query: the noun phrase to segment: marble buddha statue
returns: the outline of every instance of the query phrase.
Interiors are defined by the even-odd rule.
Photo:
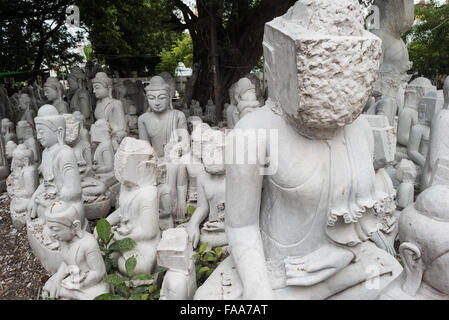
[[[226,210],[225,203],[226,184],[224,146],[225,148],[225,137],[224,133],[218,130],[207,129],[201,132],[201,159],[205,169],[199,175],[197,181],[197,207],[186,227],[190,239],[194,248],[201,244],[207,243],[209,247],[213,248],[227,245],[227,241],[224,226],[225,214]]]
[[[55,272],[60,261],[61,255],[58,249],[60,244],[56,239],[52,237],[45,218],[45,213],[55,201],[64,201],[75,207],[80,216],[83,230],[87,227],[87,221],[84,216],[80,178],[76,155],[72,149],[65,142],[66,123],[63,115],[60,115],[57,109],[51,105],[43,105],[39,110],[35,119],[37,135],[37,139],[44,148],[42,155],[42,160],[39,170],[43,178],[41,183],[32,196],[27,208],[29,219],[27,222],[27,230],[29,242],[34,253],[41,262],[45,269],[51,273]]]
[[[8,118],[5,118],[1,119],[1,135],[3,136],[5,144],[9,142],[9,141],[13,141],[17,143],[17,136],[15,132],[14,131],[14,125]]]
[[[181,157],[178,172],[179,187],[178,192],[178,209],[183,211],[185,213],[187,206],[187,202],[196,202],[198,198],[198,179],[204,170],[204,167],[201,158],[202,133],[210,129],[210,126],[199,120],[192,122],[191,146],[190,151]],[[180,211],[178,215],[184,215]]]
[[[65,114],[69,112],[69,108],[67,102],[63,101],[63,96],[64,92],[63,87],[58,78],[54,77],[48,77],[44,84],[44,91],[45,95],[48,100],[49,104],[53,105],[57,109],[60,114]]]
[[[440,185],[430,187],[420,194],[415,202],[402,211],[399,220],[399,252],[405,268],[398,278],[382,291],[378,298],[384,300],[449,300],[449,275],[447,271],[449,260],[449,238],[446,231],[449,226],[449,187]]]
[[[88,129],[86,128],[85,123],[86,125],[86,120],[82,113],[79,111],[74,111],[72,114],[79,123],[79,127],[80,133],[79,131],[80,139],[80,140],[90,143],[90,134]]]
[[[27,121],[23,120],[18,122],[16,127],[17,137],[19,143],[24,145],[33,152],[34,159],[34,163],[39,165],[41,161],[41,152],[42,154],[41,148],[35,136],[35,131],[31,123]]]
[[[216,117],[216,107],[212,99],[210,99],[209,98],[208,103],[205,107],[205,113],[204,118],[206,122],[213,126],[216,124],[217,124]]]
[[[180,142],[185,145],[189,145],[189,136],[185,116],[181,111],[174,109],[171,102],[172,100],[170,87],[162,77],[156,76],[151,79],[149,85],[145,88],[148,101],[150,106],[149,110],[138,118],[139,139],[147,141],[152,145],[158,157],[164,157],[164,146],[170,141]]]
[[[227,128],[229,129],[233,129],[238,121],[239,119],[239,115],[237,107],[238,101],[238,97],[237,90],[238,82],[236,82],[230,87],[229,92],[230,104],[226,110],[226,116]]]
[[[60,201],[55,201],[48,209],[45,214],[47,223],[53,237],[59,241],[62,260],[56,272],[48,279],[43,288],[45,294],[52,298],[67,300],[92,300],[99,295],[110,292],[109,285],[102,280],[106,274],[106,269],[100,249],[96,240],[93,235],[85,231],[82,226],[83,216],[74,205]]]
[[[82,123],[72,114],[63,114],[66,125],[65,137],[64,138],[66,144],[71,147],[76,157],[79,171],[81,178],[85,176],[91,171],[92,165],[92,155],[90,142],[85,140],[81,139],[81,131]]]
[[[444,104],[442,108],[435,116],[432,121],[429,146],[429,150],[424,167],[424,170],[421,182],[421,190],[424,190],[430,186],[432,181],[432,177],[436,169],[438,160],[449,155],[449,83],[449,76],[445,80],[443,89],[444,97]]]
[[[239,115],[239,120],[249,113],[255,110],[261,106],[259,101],[257,99],[256,92],[256,88],[254,84],[247,78],[243,78],[239,80],[236,90],[238,96],[237,101],[238,101],[237,106],[238,111]]]
[[[11,165],[11,173],[7,180],[7,190],[11,199],[10,208],[13,224],[17,229],[25,226],[27,218],[27,209],[31,198],[39,184],[38,173],[36,164],[34,162],[34,156],[32,151],[23,144],[19,144],[15,149],[13,153],[13,159]]]
[[[86,125],[89,127],[93,120],[91,95],[87,88],[87,78],[85,73],[78,67],[74,67],[69,74],[67,78],[68,84],[69,85],[70,107],[71,112],[79,111],[84,117]]]
[[[157,157],[155,152],[147,141],[139,140],[127,136],[122,142],[115,156],[114,168],[117,179],[121,182],[120,198],[120,207],[107,218],[113,229],[115,240],[130,238],[136,242],[136,246],[130,250],[123,250],[118,253],[118,266],[121,273],[126,275],[125,261],[133,255],[137,260],[137,264],[134,274],[145,273],[151,274],[156,269],[156,252],[160,239],[158,203],[157,186]]]
[[[30,93],[30,91],[25,88],[20,92],[19,97],[19,110],[20,114],[19,121],[22,120],[28,121],[33,127],[35,126],[34,121],[34,119],[36,115],[33,104],[32,103],[32,93]]]
[[[114,150],[116,150],[122,139],[127,136],[128,132],[123,105],[120,101],[112,98],[112,80],[103,72],[99,72],[92,81],[94,90],[97,100],[97,105],[95,111],[95,116],[96,120],[103,119],[107,120],[111,128]]]
[[[13,141],[8,141],[5,146],[5,151],[6,157],[9,165],[10,167],[13,157],[13,153],[16,148],[17,148],[17,144]]]
[[[394,257],[374,245],[368,238],[379,229],[378,222],[385,212],[382,205],[385,200],[376,190],[375,171],[373,165],[373,137],[367,121],[359,116],[373,91],[381,58],[381,40],[364,29],[363,15],[358,0],[299,0],[286,14],[266,24],[263,42],[269,97],[265,105],[242,118],[229,135],[226,150],[226,182],[230,187],[226,189],[226,209],[225,228],[231,255],[220,264],[195,294],[196,299],[372,299],[401,272],[401,267]],[[378,290],[368,285],[373,277],[378,278]],[[374,276],[366,266],[377,270]]]
[[[418,123],[411,128],[407,150],[409,158],[420,167],[424,168],[427,155],[428,155],[429,149],[431,124],[435,114],[438,113],[436,101],[437,92],[431,92],[422,99],[418,107]]]

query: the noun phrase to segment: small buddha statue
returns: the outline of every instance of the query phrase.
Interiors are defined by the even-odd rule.
[[[86,125],[89,127],[93,120],[91,95],[87,87],[87,78],[85,73],[78,67],[74,67],[68,75],[67,79],[69,88],[70,104],[70,108],[71,112],[79,111],[84,117]]]
[[[430,186],[432,177],[434,175],[437,165],[438,159],[449,156],[449,84],[449,76],[445,80],[443,89],[444,99],[444,104],[441,110],[437,113],[432,121],[430,136],[429,149],[428,155],[425,163],[424,170],[421,182],[421,190],[424,190]]]
[[[17,144],[13,141],[8,141],[10,142],[6,143],[5,148],[6,157],[9,165],[11,165],[11,162],[13,158],[13,153],[17,146]]]
[[[69,108],[67,103],[63,99],[63,94],[64,92],[63,87],[57,77],[49,77],[44,84],[44,91],[45,95],[49,102],[49,104],[53,105],[57,109],[60,114],[65,114],[69,112]]]
[[[64,116],[59,114],[58,110],[53,105],[44,105],[38,110],[38,115],[35,119],[37,135],[37,138],[44,148],[42,155],[42,162],[39,169],[42,175],[43,180],[32,196],[27,209],[30,218],[34,224],[38,224],[43,226],[44,245],[52,250],[57,249],[60,243],[49,237],[48,230],[45,221],[45,211],[49,209],[50,205],[56,200],[68,202],[75,206],[81,216],[82,227],[85,228],[86,222],[82,205],[81,193],[80,176],[75,153],[70,147],[66,145],[64,140],[66,128]],[[41,261],[46,257],[40,256]]]
[[[190,117],[191,116],[190,111],[191,113],[190,109],[186,103],[184,103],[182,110],[181,110],[184,114],[186,118],[186,119]]]
[[[31,123],[25,120],[18,122],[16,127],[17,137],[19,143],[24,145],[33,152],[34,158],[34,163],[40,165],[41,159],[41,155],[42,153],[41,148],[35,136],[35,131]]]
[[[80,133],[79,131],[80,139],[83,141],[90,143],[90,135],[89,131],[86,127],[85,125],[86,121],[84,116],[83,115],[80,111],[75,111],[74,110],[73,115],[75,118],[79,123]]]
[[[204,167],[204,171],[199,176],[197,182],[197,190],[198,194],[197,207],[186,228],[190,239],[194,248],[201,244],[207,243],[210,248],[227,245],[227,241],[224,228],[226,183],[224,153],[225,137],[224,133],[218,130],[209,129],[201,132],[201,157]],[[206,219],[206,221],[200,229],[200,226]]]
[[[424,168],[427,155],[429,151],[429,145],[431,125],[433,117],[438,110],[436,110],[436,99],[429,99],[432,98],[436,98],[437,92],[431,92],[422,99],[418,107],[418,123],[411,128],[407,150],[409,158],[418,165],[421,169]]]
[[[191,105],[191,114],[194,116],[203,117],[203,111],[200,105],[199,101],[195,100],[192,100]]]
[[[33,104],[32,103],[32,93],[29,92],[31,91],[26,88],[20,92],[19,97],[19,110],[20,114],[19,121],[22,120],[28,121],[33,127],[33,129],[35,125],[34,122],[35,115],[36,116]]]
[[[149,84],[145,89],[150,107],[148,111],[139,117],[138,121],[139,139],[150,142],[159,158],[164,156],[164,146],[170,141],[180,142],[184,145],[189,145],[189,139],[185,115],[180,110],[173,109],[170,87],[162,77],[156,76],[151,79]]]
[[[81,139],[81,131],[82,123],[72,114],[63,114],[66,124],[65,143],[72,148],[75,154],[77,161],[79,171],[81,178],[85,176],[91,171],[92,165],[92,159],[91,146],[89,142],[85,140]]]
[[[99,295],[110,292],[109,285],[102,280],[106,274],[106,269],[100,249],[94,236],[83,229],[83,216],[73,204],[60,201],[55,201],[48,209],[45,214],[45,218],[52,236],[60,242],[60,249],[62,257],[62,261],[58,268],[56,273],[49,278],[45,284],[43,290],[50,297],[58,299],[71,300],[92,300]]]
[[[260,107],[260,103],[257,99],[255,88],[254,84],[247,78],[243,78],[238,81],[237,89],[236,87],[236,92],[238,96],[237,101],[238,99],[237,107],[239,115],[239,119],[243,118],[244,116]]]
[[[415,181],[417,177],[417,170],[416,166],[411,160],[403,159],[400,163],[396,171],[396,177],[400,184],[398,188],[396,203],[399,210],[403,210],[414,202],[414,197]]]
[[[115,240],[130,238],[136,242],[136,246],[132,249],[119,252],[118,257],[118,266],[121,273],[126,275],[125,261],[133,255],[137,260],[137,265],[134,271],[135,274],[144,273],[151,274],[156,268],[156,250],[160,240],[157,184],[157,157],[155,152],[147,141],[139,140],[127,136],[122,142],[115,156],[115,161],[114,165],[116,177],[121,183],[120,198],[120,207],[107,218],[115,234]]]
[[[7,118],[3,118],[1,121],[1,134],[3,137],[6,145],[10,140],[16,143],[17,143],[17,137],[15,132],[14,131],[14,124]]]
[[[97,101],[97,105],[95,111],[95,119],[104,119],[108,121],[112,131],[112,137],[114,150],[116,150],[122,139],[127,136],[128,132],[123,105],[120,101],[112,98],[112,80],[103,72],[99,72],[92,81]]]
[[[17,229],[25,226],[27,219],[27,209],[31,198],[39,184],[38,173],[36,164],[34,162],[34,156],[32,151],[23,144],[19,144],[15,149],[13,153],[13,158],[11,166],[11,173],[7,180],[7,190],[11,199],[10,208],[13,224]]]
[[[447,186],[438,185],[430,187],[420,194],[415,202],[402,211],[399,220],[399,251],[404,267],[403,273],[380,293],[378,299],[385,300],[449,300],[449,276],[447,272],[449,262],[448,258],[449,240],[447,233],[449,225],[449,190]]]
[[[158,265],[168,269],[164,276],[161,289],[160,300],[191,300],[197,288],[195,268],[191,243],[189,241],[187,231],[183,228],[172,228],[162,232],[162,238],[157,249],[157,255]]]
[[[201,149],[202,135],[205,131],[210,130],[210,126],[199,121],[193,124],[194,129],[193,129],[191,137],[191,145],[190,152],[183,155],[180,161],[180,165],[178,171],[179,186],[178,197],[178,210],[183,210],[184,213],[187,206],[187,202],[196,202],[198,194],[197,188],[198,184],[198,179],[204,170],[201,158]],[[180,217],[183,213],[179,212],[178,214]]]
[[[209,99],[208,102],[208,103],[205,107],[205,113],[204,118],[206,123],[207,121],[210,125],[214,126],[217,123],[216,118],[216,107],[213,101],[214,100]]]

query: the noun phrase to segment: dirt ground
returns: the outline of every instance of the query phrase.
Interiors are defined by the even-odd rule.
[[[49,276],[43,268],[37,258],[35,258],[28,243],[26,229],[18,230],[13,227],[9,211],[10,200],[7,194],[5,193],[0,195],[0,300],[36,300],[42,288]]]

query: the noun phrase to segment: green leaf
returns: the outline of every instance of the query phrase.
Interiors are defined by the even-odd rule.
[[[149,288],[149,294],[152,294],[156,292],[158,288],[157,285],[151,285]]]
[[[109,248],[111,250],[116,250],[114,251],[121,250],[128,250],[133,248],[136,244],[133,239],[127,238],[126,238],[113,242]]]
[[[125,266],[128,276],[131,277],[133,273],[137,263],[137,261],[135,257],[131,257],[127,259],[125,263]]]
[[[208,245],[209,244],[205,243],[201,245],[199,249],[199,254],[201,254],[205,252],[208,246]]]
[[[194,206],[189,205],[187,209],[190,215],[193,215],[196,209]]]
[[[126,285],[125,283],[121,283],[116,286],[115,287],[118,292],[122,297],[127,298],[129,297],[129,289]]]
[[[136,293],[134,293],[132,294],[130,299],[133,300],[145,300],[147,299],[142,299],[142,294]]]
[[[109,293],[105,293],[105,294],[100,295],[94,298],[94,300],[121,300],[122,298],[121,296]]]
[[[216,255],[217,259],[220,258],[221,254],[222,256],[223,250],[221,247],[217,247],[215,250]]]
[[[203,273],[209,270],[210,270],[210,268],[206,266],[204,267],[203,267],[200,269],[199,270],[197,273],[198,277],[199,276]]]
[[[153,276],[149,274],[138,274],[136,275],[131,279],[136,280],[153,280]]]
[[[149,294],[144,294],[142,295],[141,296],[141,300],[148,300]]]
[[[157,266],[156,273],[162,273],[168,270],[167,268],[159,266]]]
[[[148,292],[149,286],[147,285],[142,285],[137,287],[136,286],[133,290],[133,293],[136,293],[143,294]]]
[[[216,257],[214,256],[214,252],[213,254],[211,250],[210,252],[207,252],[204,258],[206,261],[211,262],[216,261]]]
[[[98,235],[104,244],[108,244],[110,240],[109,241],[111,234],[111,226],[109,222],[106,219],[102,218],[97,222],[96,229]]]
[[[109,274],[104,277],[104,281],[109,284],[113,285],[115,287],[126,282],[127,280],[127,279],[116,274]]]

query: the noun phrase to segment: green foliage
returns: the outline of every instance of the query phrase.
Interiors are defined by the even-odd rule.
[[[408,44],[408,48],[410,59],[413,63],[412,70],[423,76],[433,80],[438,80],[439,88],[444,80],[445,76],[449,75],[449,4],[440,5],[433,0],[425,6],[415,5],[415,16],[418,21],[403,37]]]
[[[112,242],[114,235],[110,223],[105,219],[101,219],[97,222],[96,229],[99,238],[98,243],[101,251],[102,251],[107,273],[103,280],[112,286],[113,293],[103,294],[95,298],[95,300],[155,300],[159,299],[160,291],[160,286],[158,283],[149,285],[148,284],[138,285],[134,282],[139,281],[147,281],[154,280],[158,274],[165,272],[165,269],[158,268],[154,275],[146,274],[133,274],[137,265],[137,260],[133,255],[125,261],[125,268],[127,273],[127,277],[123,277],[119,273],[117,258],[113,258],[113,251],[126,251],[132,249],[136,244],[132,239],[126,238]]]
[[[189,214],[192,215],[193,215],[196,209],[194,206],[189,205],[187,209]]]
[[[159,56],[161,58],[161,62],[157,65],[156,70],[160,72],[166,71],[175,76],[175,71],[177,67],[179,62],[183,62],[186,67],[192,67],[193,63],[193,43],[191,38],[188,33],[183,33],[182,38],[178,40],[173,44],[169,50],[163,49]]]
[[[215,250],[207,250],[208,244],[204,242],[200,247],[197,253],[194,254],[196,273],[197,286],[199,287],[203,284],[216,268],[227,256],[223,251],[224,250],[220,247],[215,248]]]

